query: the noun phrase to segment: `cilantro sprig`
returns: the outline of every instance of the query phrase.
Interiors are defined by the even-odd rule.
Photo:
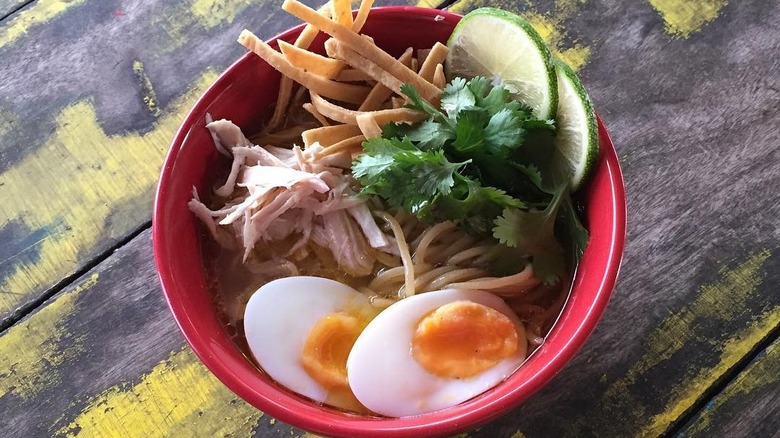
[[[414,125],[390,123],[383,127],[382,137],[366,140],[363,145],[364,152],[353,164],[353,175],[361,184],[363,194],[381,196],[390,207],[401,207],[428,221],[453,220],[474,234],[495,237],[513,256],[530,257],[537,276],[547,283],[555,283],[564,272],[566,255],[559,239],[560,234],[571,242],[576,256],[580,255],[587,241],[587,233],[579,222],[569,195],[568,178],[553,174],[548,162],[553,146],[551,140],[555,132],[555,121],[535,119],[530,108],[512,99],[506,87],[492,85],[487,78],[476,77],[470,80],[455,77],[443,90],[440,109],[424,100],[413,86],[405,84],[400,88],[410,102],[407,106],[428,114],[427,120]]]

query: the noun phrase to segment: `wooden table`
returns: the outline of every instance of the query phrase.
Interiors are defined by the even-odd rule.
[[[244,26],[267,38],[294,24],[275,2],[236,0],[0,0],[0,379],[0,435],[7,437],[79,436],[185,437],[194,436],[306,436],[250,407],[221,385],[197,360],[183,341],[165,304],[154,269],[149,233],[152,196],[161,162],[178,123],[207,85],[245,50],[233,41]],[[533,22],[560,57],[578,69],[618,148],[628,192],[629,232],[621,278],[604,318],[581,352],[541,393],[509,415],[465,437],[691,436],[780,436],[780,194],[780,2],[708,0],[544,0],[516,1],[459,0],[449,8],[462,13],[487,4],[515,10]]]

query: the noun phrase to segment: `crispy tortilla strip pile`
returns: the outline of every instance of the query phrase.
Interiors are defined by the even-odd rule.
[[[279,52],[246,29],[240,35],[237,41],[283,74],[276,106],[263,139],[287,138],[286,131],[273,132],[283,124],[290,105],[294,83],[300,84],[309,94],[309,101],[301,105],[321,126],[300,132],[305,147],[318,143],[324,147],[322,155],[350,151],[354,156],[360,153],[363,140],[380,136],[382,127],[387,123],[415,123],[426,119],[426,114],[416,110],[405,108],[406,98],[400,91],[403,84],[412,84],[424,99],[437,106],[445,81],[442,64],[448,53],[447,46],[437,43],[430,49],[417,50],[417,57],[410,46],[397,60],[375,45],[371,38],[360,33],[374,0],[362,0],[354,19],[349,0],[333,0],[316,11],[296,0],[284,0],[283,9],[306,22],[306,26],[293,44],[279,40]],[[325,42],[327,57],[307,50],[320,31],[332,37]]]

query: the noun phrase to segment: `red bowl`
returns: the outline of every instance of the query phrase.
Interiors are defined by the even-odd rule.
[[[183,334],[199,358],[226,386],[255,407],[284,422],[323,435],[350,437],[416,437],[450,435],[474,428],[497,418],[528,399],[554,377],[582,346],[602,315],[614,287],[623,251],[626,226],[626,212],[623,180],[615,150],[606,129],[599,119],[600,157],[595,174],[582,192],[586,212],[585,223],[590,232],[590,240],[576,273],[570,297],[560,317],[542,346],[506,381],[477,397],[452,408],[424,415],[402,418],[375,418],[349,414],[325,407],[289,392],[261,373],[234,343],[216,313],[204,274],[197,220],[187,207],[194,185],[201,194],[210,189],[214,178],[209,174],[220,165],[220,158],[204,125],[206,112],[217,118],[229,118],[247,132],[257,127],[262,116],[261,111],[275,100],[280,75],[254,54],[247,54],[226,70],[200,99],[179,128],[164,163],[155,199],[152,230],[155,261],[166,299]],[[391,54],[398,55],[408,47],[429,48],[437,41],[446,41],[461,16],[443,11],[410,7],[386,7],[373,9],[363,30]],[[299,26],[280,35],[276,38],[292,43],[303,28]],[[321,51],[324,39],[321,35],[311,48]]]

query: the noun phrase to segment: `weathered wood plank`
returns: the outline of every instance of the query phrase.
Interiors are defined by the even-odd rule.
[[[780,323],[780,298],[776,293],[780,270],[777,188],[780,179],[778,141],[780,94],[776,84],[779,49],[780,6],[774,2],[749,1],[717,6],[719,2],[686,2],[709,13],[691,20],[670,2],[536,1],[522,11],[541,28],[562,58],[577,65],[616,142],[623,161],[629,198],[630,234],[621,280],[606,316],[580,355],[541,393],[515,412],[469,435],[473,437],[620,436],[658,436],[669,429]],[[0,336],[0,428],[17,436],[78,433],[86,436],[122,430],[152,436],[185,436],[193,433],[242,435],[256,427],[262,436],[289,436],[289,429],[249,409],[218,384],[183,347],[157,288],[146,233],[76,283],[81,288],[61,294],[36,313]],[[50,236],[46,229],[27,227],[20,219],[5,226],[2,232],[23,237],[19,248]],[[160,99],[162,86],[155,85],[157,103],[165,110],[175,98]],[[165,81],[151,71],[144,57],[144,73],[153,81]],[[137,92],[133,102],[150,112]],[[463,11],[483,3],[456,4]],[[119,228],[98,229],[99,237]],[[94,116],[121,125],[121,120]],[[1,149],[8,162],[18,162]]]
[[[18,11],[32,0],[0,0],[0,21],[10,16],[14,13]]]
[[[8,436],[107,436],[118,433],[131,437],[204,436],[246,436],[254,430],[261,436],[305,436],[301,431],[262,415],[238,399],[211,375],[186,347],[167,309],[154,272],[149,232],[145,231],[24,320],[0,335],[0,412],[0,429]],[[567,436],[615,436],[615,428],[605,428],[603,423],[589,424],[585,421],[605,422],[601,412],[611,406],[594,405],[586,400],[589,385],[600,379],[594,372],[605,353],[598,350],[603,337],[615,336],[600,329],[577,360],[543,392],[521,408],[492,424],[467,435],[472,437]],[[635,417],[626,417],[622,435],[637,435],[642,425]],[[657,392],[671,392],[670,383],[656,378]],[[633,338],[616,342],[615,351],[635,343]],[[580,410],[588,411],[593,417],[571,414]],[[654,395],[644,388],[645,398]],[[773,283],[758,286],[772,288]]]
[[[775,437],[780,436],[780,341],[776,340],[757,357],[722,391],[709,402],[704,410],[697,414],[679,434],[678,437],[736,437],[740,436]]]
[[[139,0],[70,0],[39,0],[0,23],[0,148],[0,291],[0,327],[13,320],[18,309],[36,301],[46,290],[80,269],[150,219],[152,194],[160,165],[174,132],[193,102],[224,68],[245,52],[234,40],[244,26],[267,38],[299,22],[281,10],[278,2],[255,2],[247,0],[188,0],[162,3]],[[395,0],[377,1],[377,5],[393,4]]]
[[[99,436],[113,433],[128,436],[245,436],[258,424],[261,414],[238,400],[210,374],[185,347],[165,304],[153,266],[149,230],[141,235],[55,297],[30,317],[15,325],[0,336],[0,427],[3,436]]]
[[[564,60],[580,62],[581,75],[618,148],[626,178],[629,210],[629,237],[621,278],[611,305],[587,347],[547,389],[516,412],[482,430],[476,436],[511,436],[516,430],[527,436],[658,436],[671,428],[743,357],[780,325],[780,298],[775,290],[780,269],[777,190],[780,180],[777,124],[780,120],[780,92],[778,86],[780,4],[758,1],[734,2],[604,2],[559,0],[530,2],[461,1],[451,9],[464,12],[486,4],[517,10],[532,21]]]

